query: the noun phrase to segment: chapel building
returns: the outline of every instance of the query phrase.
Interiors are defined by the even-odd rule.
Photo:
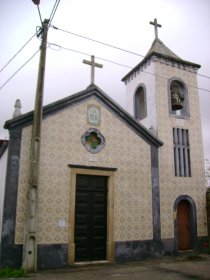
[[[41,141],[37,231],[35,236],[37,244],[37,269],[65,267],[78,262],[106,261],[111,262],[138,260],[150,257],[158,257],[180,251],[196,250],[205,244],[207,236],[206,203],[205,199],[206,191],[197,81],[197,72],[199,65],[182,59],[165,46],[157,35],[157,22],[155,22],[156,37],[144,59],[122,79],[126,86],[127,111],[123,109],[92,82],[85,90],[43,107],[43,115]],[[31,136],[33,111],[6,121],[5,126],[10,134],[1,241],[1,265],[17,267],[22,264],[26,215]],[[27,251],[28,257],[30,263],[31,252]]]

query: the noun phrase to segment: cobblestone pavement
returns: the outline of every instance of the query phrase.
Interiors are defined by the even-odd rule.
[[[124,279],[129,280],[153,280],[151,279],[160,280],[169,280],[196,279],[201,279],[210,280],[210,255],[204,254],[206,255],[194,256],[185,256],[173,258],[165,258],[153,260],[135,262],[123,264],[109,264],[85,266],[75,266],[67,269],[47,271],[42,271],[35,274],[31,274],[29,280],[35,280],[39,279],[42,280],[97,280],[95,279],[110,280]],[[21,279],[26,279],[24,278],[18,278]]]

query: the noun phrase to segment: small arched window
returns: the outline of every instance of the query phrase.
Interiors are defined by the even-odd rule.
[[[186,85],[184,83],[177,79],[174,79],[169,81],[169,113],[174,116],[182,118],[189,117],[189,109],[188,94]]]
[[[139,86],[136,91],[136,92],[134,96],[134,115],[137,120],[141,120],[147,116],[146,96],[146,94],[145,90],[143,86]]]

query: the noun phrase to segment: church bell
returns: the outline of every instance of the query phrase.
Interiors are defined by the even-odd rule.
[[[172,87],[171,96],[172,110],[174,111],[181,110],[183,107],[183,102],[184,98],[180,92],[179,88],[178,86],[174,86]]]

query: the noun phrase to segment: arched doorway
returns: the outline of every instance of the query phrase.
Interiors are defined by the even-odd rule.
[[[174,238],[175,244],[175,250],[185,251],[187,250],[191,250],[196,248],[197,234],[197,226],[196,211],[196,207],[194,202],[192,198],[186,195],[184,195],[177,198],[174,205],[174,210],[176,214],[175,225],[174,223],[175,234]]]
[[[192,249],[191,233],[190,214],[190,206],[188,201],[186,200],[182,200],[178,205],[177,212],[177,216],[178,234],[178,250],[182,250],[183,251]]]

